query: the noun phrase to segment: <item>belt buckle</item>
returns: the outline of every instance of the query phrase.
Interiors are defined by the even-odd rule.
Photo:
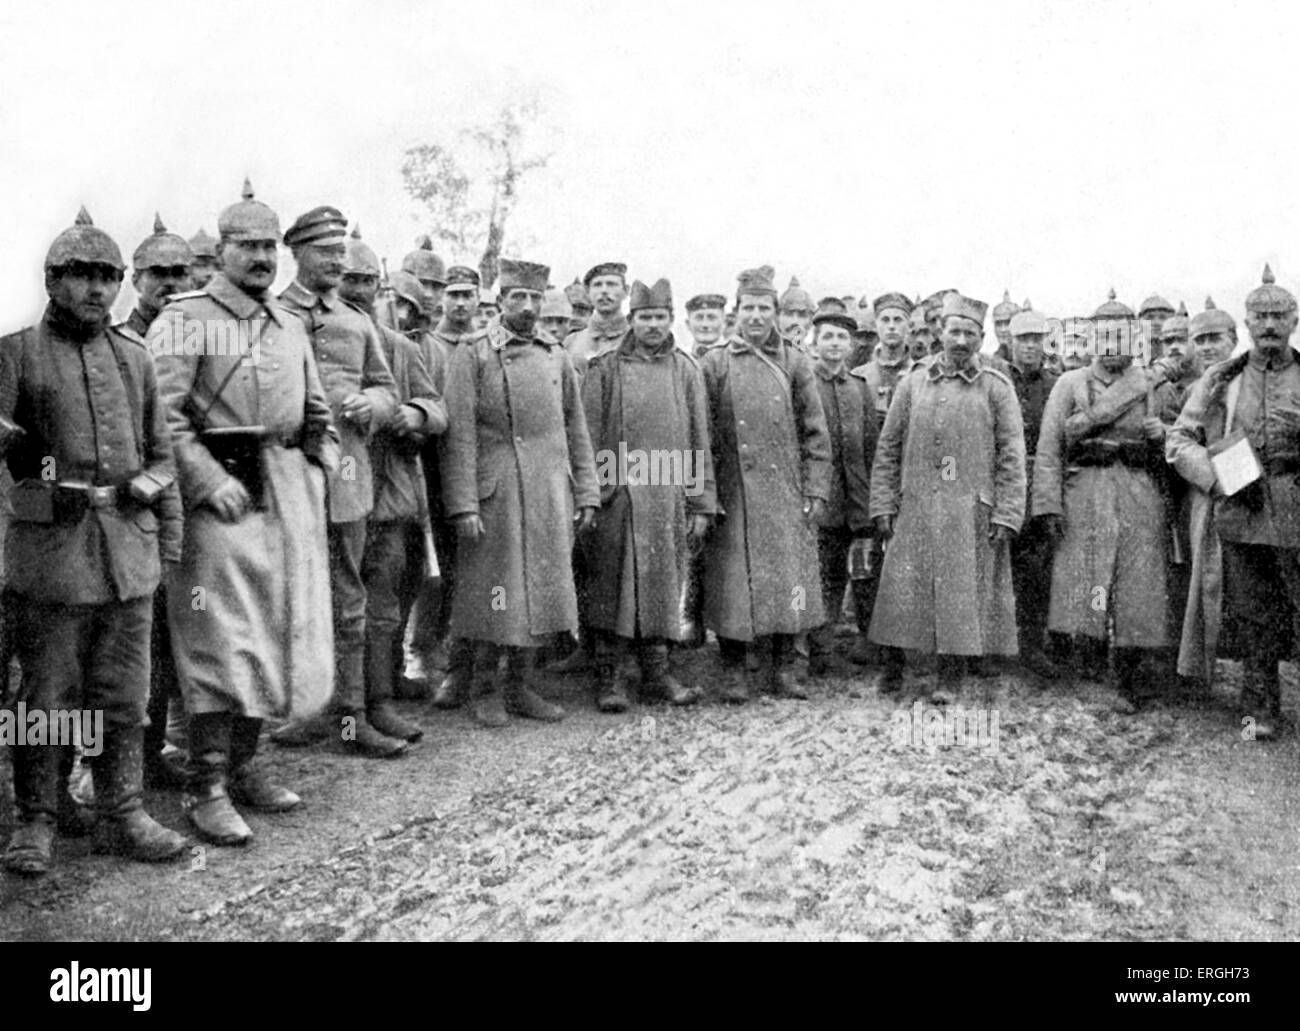
[[[117,488],[112,486],[94,486],[87,491],[87,500],[90,507],[100,509],[114,507],[116,503],[117,493]]]

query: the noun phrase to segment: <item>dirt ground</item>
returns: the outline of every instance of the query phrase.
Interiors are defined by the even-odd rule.
[[[1234,669],[1224,664],[1222,683],[1206,700],[1162,705],[1128,719],[1111,713],[1112,693],[1098,685],[1040,690],[1013,673],[965,683],[959,705],[988,709],[980,741],[930,741],[910,723],[928,678],[909,671],[908,696],[882,700],[874,673],[815,686],[810,702],[764,699],[737,710],[712,701],[687,711],[647,705],[617,718],[596,713],[584,679],[545,678],[544,687],[570,709],[562,725],[515,723],[500,732],[476,728],[466,714],[403,703],[427,734],[405,759],[391,762],[363,761],[329,748],[289,752],[264,743],[265,762],[306,800],[293,814],[249,817],[257,839],[246,850],[196,846],[186,863],[152,867],[91,855],[85,840],[59,840],[52,874],[36,883],[0,874],[0,938],[119,940],[679,939],[1292,940],[1300,937],[1299,743],[1294,735],[1272,744],[1244,740],[1234,709]],[[715,648],[676,657],[683,678],[711,687],[718,681]],[[176,795],[149,793],[151,812],[172,827],[185,827]],[[1284,706],[1300,711],[1296,672],[1284,666]],[[0,838],[7,838],[10,806],[4,798]]]

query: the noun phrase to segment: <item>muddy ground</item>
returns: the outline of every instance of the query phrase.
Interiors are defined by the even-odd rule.
[[[615,718],[596,713],[584,680],[547,677],[542,684],[570,710],[560,726],[515,723],[500,732],[478,729],[465,714],[402,703],[425,728],[425,739],[399,762],[362,761],[330,748],[291,752],[264,744],[265,762],[307,801],[290,815],[248,817],[257,839],[248,849],[195,848],[185,864],[152,867],[90,855],[85,840],[59,840],[53,873],[36,883],[0,873],[0,939],[202,940],[477,939],[1295,939],[1300,937],[1300,745],[1294,735],[1272,744],[1244,740],[1234,707],[1234,669],[1225,664],[1223,682],[1208,699],[1164,705],[1127,719],[1111,712],[1112,693],[1094,684],[1040,690],[1013,672],[985,680],[967,678],[960,704],[990,710],[980,741],[941,743],[911,729],[914,696],[880,698],[875,672],[814,687],[810,702],[765,699],[736,710],[711,701],[687,711],[647,705]],[[712,647],[676,658],[685,679],[716,686],[716,650]],[[177,796],[150,792],[150,810],[171,827],[185,827]],[[1285,709],[1300,712],[1296,671],[1284,666]],[[909,672],[908,692],[923,691],[930,679]],[[4,802],[0,839],[10,830]]]

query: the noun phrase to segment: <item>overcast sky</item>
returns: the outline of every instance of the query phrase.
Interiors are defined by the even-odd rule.
[[[639,279],[671,278],[679,304],[696,291],[732,292],[738,269],[772,263],[782,286],[793,272],[815,295],[903,290],[912,295],[950,287],[994,303],[1005,288],[1051,315],[1090,313],[1112,284],[1132,307],[1153,290],[1198,311],[1207,292],[1237,317],[1266,260],[1289,289],[1300,288],[1300,154],[1292,115],[1300,10],[1285,3],[861,3],[664,0],[632,7],[585,0],[322,3],[32,3],[8,1],[0,9],[0,185],[5,202],[3,332],[29,321],[43,303],[40,266],[49,243],[84,203],[127,255],[150,230],[155,209],[187,238],[237,197],[245,174],[286,225],[306,208],[330,202],[361,222],[367,241],[396,264],[422,227],[399,176],[403,150],[489,116],[514,92],[541,96],[555,153],[548,168],[524,186],[518,223],[538,244],[520,256],[550,263],[560,285],[599,260],[625,260]],[[477,254],[445,255],[473,265]]]

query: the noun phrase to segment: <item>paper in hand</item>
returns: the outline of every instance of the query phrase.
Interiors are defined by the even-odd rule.
[[[1263,476],[1263,469],[1248,438],[1243,431],[1237,430],[1209,448],[1209,455],[1220,489],[1224,496],[1231,497]]]

